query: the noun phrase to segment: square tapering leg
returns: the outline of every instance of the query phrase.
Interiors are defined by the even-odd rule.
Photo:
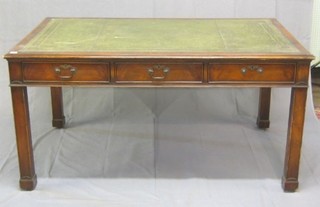
[[[264,129],[269,128],[270,124],[269,116],[270,112],[271,91],[271,88],[260,88],[259,101],[259,105],[257,121],[257,126],[262,129]]]
[[[51,93],[52,111],[52,116],[53,118],[52,123],[53,127],[59,128],[63,128],[65,124],[65,119],[63,109],[63,103],[62,88],[60,87],[51,87]]]
[[[282,180],[282,184],[284,191],[290,192],[294,192],[298,187],[299,181],[298,183],[299,166],[301,149],[303,132],[304,125],[305,111],[307,92],[307,88],[292,88],[291,93],[291,98],[290,111],[288,125],[287,143],[286,148],[284,168],[284,172]]]
[[[29,113],[28,103],[27,88],[25,87],[13,87],[11,88],[13,107],[14,117],[16,136],[17,147],[18,153],[20,173],[20,185],[21,189],[26,190],[33,190],[36,186],[37,180],[35,172],[34,163],[32,142]]]

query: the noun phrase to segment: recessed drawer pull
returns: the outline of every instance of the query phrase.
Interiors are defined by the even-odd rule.
[[[148,68],[147,70],[150,77],[154,80],[161,80],[165,79],[170,70],[171,69],[167,67],[162,65],[156,65],[151,68]],[[156,72],[154,71],[159,71],[160,69],[161,76],[156,76],[154,75],[158,73],[160,72]]]
[[[251,65],[241,68],[241,73],[243,74],[247,74],[245,73],[249,70],[253,71],[257,71],[259,73],[263,73],[264,69],[261,67],[257,65]]]
[[[61,80],[68,80],[72,78],[76,72],[77,70],[74,66],[66,64],[64,64],[54,68],[55,73],[58,75]]]

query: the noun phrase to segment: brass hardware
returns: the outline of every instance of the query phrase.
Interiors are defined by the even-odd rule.
[[[251,65],[241,68],[241,73],[244,74],[249,70],[252,71],[257,71],[259,73],[263,73],[264,69],[261,67],[257,65]]]
[[[60,79],[64,80],[68,80],[72,78],[75,73],[76,73],[77,69],[71,65],[65,64],[59,66],[55,68],[54,69],[55,73],[59,76]],[[67,72],[62,72],[67,70],[69,70],[69,73],[71,74],[65,75],[63,74]]]
[[[154,80],[161,80],[165,79],[170,70],[171,69],[163,65],[156,65],[151,68],[148,68],[147,70],[150,77]],[[155,70],[161,70],[162,72],[162,76],[154,76]]]
[[[242,74],[244,74],[248,71],[247,70],[246,68],[242,68],[241,71]]]
[[[259,67],[257,70],[258,73],[262,73],[263,72],[263,68]]]

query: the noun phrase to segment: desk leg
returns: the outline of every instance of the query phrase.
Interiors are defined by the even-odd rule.
[[[33,151],[30,124],[29,111],[28,106],[27,87],[13,87],[11,88],[13,107],[14,117],[16,136],[19,164],[20,170],[20,185],[21,189],[26,190],[32,190],[36,187],[37,180],[34,167]]]
[[[60,87],[51,87],[51,92],[52,110],[52,114],[53,118],[52,122],[52,126],[58,128],[63,128],[65,123],[65,119],[63,109],[63,105],[62,88]]]
[[[271,88],[260,88],[259,103],[258,115],[257,122],[257,126],[262,129],[264,129],[269,128],[270,122],[269,120],[270,106],[271,92]]]
[[[306,101],[307,93],[307,88],[292,88],[291,95],[290,111],[288,125],[287,143],[285,157],[284,172],[282,180],[282,184],[284,191],[293,192],[297,189],[298,185],[299,164],[300,158],[300,153],[302,142],[303,131]]]

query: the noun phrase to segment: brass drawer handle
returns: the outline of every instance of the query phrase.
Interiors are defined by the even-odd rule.
[[[147,70],[150,77],[154,80],[161,80],[165,79],[168,74],[170,70],[171,69],[166,66],[160,65],[156,65],[151,68],[148,68]],[[160,70],[162,74],[161,76],[155,76],[155,72],[156,70]]]
[[[248,70],[253,71],[257,71],[259,73],[263,73],[264,69],[260,66],[256,65],[251,65],[241,68],[241,72],[242,74],[246,74],[246,73]]]
[[[61,80],[68,80],[72,78],[77,71],[77,67],[76,69],[74,66],[66,64],[64,64],[59,66],[55,68],[54,69],[55,73],[58,75]],[[68,75],[65,75],[66,74]]]

